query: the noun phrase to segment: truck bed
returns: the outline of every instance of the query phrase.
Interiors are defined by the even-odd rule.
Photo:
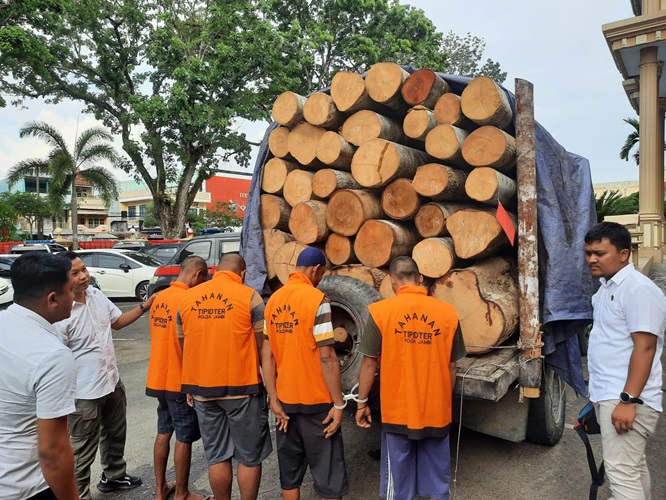
[[[520,350],[507,346],[479,356],[468,356],[458,361],[457,368],[457,378],[454,392],[467,398],[471,398],[492,401],[499,401],[507,392],[514,381],[519,377],[519,356]]]

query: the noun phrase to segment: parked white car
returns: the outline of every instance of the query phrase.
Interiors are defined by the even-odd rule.
[[[147,299],[149,281],[154,274],[157,267],[161,265],[159,261],[148,255],[136,252],[119,251],[110,249],[106,250],[90,249],[92,250],[80,250],[76,253],[82,258],[91,276],[96,279],[103,293],[108,297],[120,298],[125,297],[134,297],[143,301]]]
[[[11,305],[13,301],[13,288],[9,279],[1,278],[0,276],[0,309],[4,309]]]

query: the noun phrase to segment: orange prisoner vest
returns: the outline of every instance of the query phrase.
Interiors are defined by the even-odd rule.
[[[156,397],[164,397],[170,399],[182,399],[181,384],[182,353],[176,330],[176,315],[180,302],[189,288],[186,284],[178,281],[173,281],[169,288],[160,293],[153,302],[150,312],[149,322],[150,326],[151,348],[146,385],[146,395]]]
[[[259,369],[259,360],[251,314],[250,303],[254,290],[242,284],[241,276],[229,271],[217,271],[211,280],[191,289],[184,298],[179,311],[184,337],[182,380],[182,391],[201,397],[211,398],[255,394],[261,390],[261,379]]]
[[[370,305],[369,310],[382,335],[381,366],[381,386],[380,391],[382,418],[385,431],[405,434],[412,438],[445,436],[452,419],[452,393],[449,367],[453,340],[458,324],[458,316],[454,306],[429,296],[422,286],[404,286],[398,289],[396,296]]]
[[[268,339],[277,365],[277,395],[285,412],[315,413],[329,410],[332,400],[322,373],[319,349],[314,338],[313,331],[317,310],[325,296],[323,292],[315,288],[306,276],[298,272],[293,272],[285,285],[272,295],[265,308],[265,335]]]

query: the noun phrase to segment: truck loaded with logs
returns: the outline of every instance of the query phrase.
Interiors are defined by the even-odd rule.
[[[466,78],[379,62],[363,74],[338,71],[328,88],[306,97],[285,91],[272,105],[274,122],[267,131],[257,159],[241,237],[241,251],[248,264],[246,283],[267,295],[286,281],[301,250],[310,245],[323,249],[331,266],[319,287],[331,298],[337,350],[341,365],[343,388],[347,393],[357,381],[361,357],[357,350],[371,303],[393,295],[386,269],[394,257],[407,254],[415,259],[431,295],[456,306],[469,356],[459,362],[455,392],[460,406],[454,412],[464,426],[510,440],[555,444],[563,434],[566,380],[578,393],[585,393],[578,336],[591,320],[590,297],[593,285],[583,259],[584,235],[596,219],[589,164],[584,158],[567,152],[535,121],[531,83],[517,79],[515,96],[488,77]]]

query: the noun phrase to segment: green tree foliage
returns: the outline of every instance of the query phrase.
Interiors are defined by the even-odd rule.
[[[503,83],[508,73],[501,71],[499,63],[487,59],[482,65],[481,63],[486,43],[483,39],[468,33],[463,38],[450,31],[444,38],[442,45],[443,50],[447,55],[447,62],[446,71],[452,74],[472,77],[481,76],[487,76],[492,78],[499,83]]]
[[[638,148],[640,127],[638,119],[634,118],[627,118],[622,121],[628,124],[634,129],[627,137],[624,144],[621,149],[619,154],[620,158],[628,162],[632,151],[636,146],[636,149],[633,155],[636,165],[639,165],[640,156]]]
[[[598,197],[595,197],[597,217],[597,221],[603,221],[606,216],[613,215],[635,214],[639,212],[639,193],[637,192],[624,197],[620,196],[619,191],[615,190],[610,191],[606,190]]]
[[[25,219],[28,223],[30,227],[30,233],[32,236],[35,222],[41,217],[48,217],[55,213],[50,203],[45,199],[38,195],[25,192],[7,192],[0,194],[0,199],[6,202],[13,207],[17,214]]]
[[[150,227],[150,228],[159,226],[159,220],[155,213],[154,203],[149,203],[146,208],[146,213],[144,217],[143,216],[143,221],[144,227]]]
[[[13,240],[16,234],[16,225],[19,215],[16,210],[15,207],[3,199],[0,198],[0,231],[3,241],[9,241]]]
[[[20,137],[35,137],[43,140],[52,148],[46,159],[33,158],[24,160],[11,167],[6,180],[12,186],[25,178],[37,173],[49,176],[48,191],[49,201],[54,211],[58,212],[64,208],[67,196],[71,193],[70,207],[72,216],[73,248],[78,249],[78,230],[76,179],[81,179],[89,183],[108,207],[112,201],[118,198],[117,183],[112,174],[97,163],[106,161],[113,165],[118,165],[118,157],[111,143],[113,139],[111,135],[103,129],[95,127],[85,130],[77,137],[73,150],[69,149],[61,134],[51,126],[43,122],[30,122],[20,130]]]
[[[235,205],[228,202],[217,201],[211,208],[207,209],[205,219],[208,226],[222,228],[235,227],[239,227],[242,225],[243,219],[239,216]]]

